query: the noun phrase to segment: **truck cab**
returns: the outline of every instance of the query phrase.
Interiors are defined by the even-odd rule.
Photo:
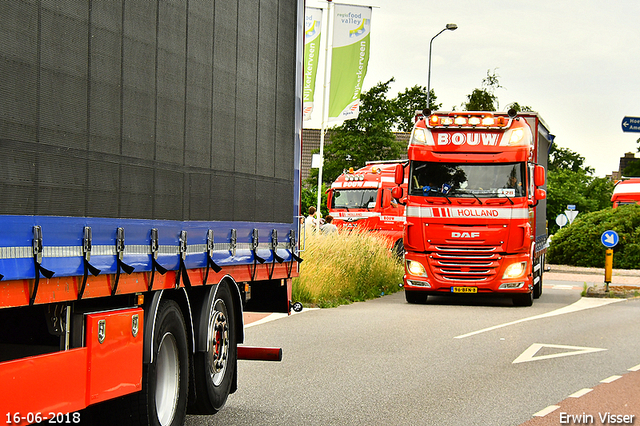
[[[632,204],[640,204],[640,178],[630,178],[630,179],[619,181],[616,185],[613,192],[612,197],[613,208],[617,208],[619,205]]]
[[[379,162],[375,161],[365,163],[365,167],[354,171],[353,169],[345,170],[333,183],[328,192],[327,202],[330,215],[334,218],[334,222],[339,228],[368,230],[380,234],[399,257],[403,252],[403,237],[405,218],[405,206],[399,201],[394,199],[391,193],[395,186],[394,179],[395,167],[402,164],[405,160]],[[400,185],[406,188],[407,184],[406,176]]]
[[[530,305],[542,292],[542,275],[547,236],[546,227],[545,181],[548,146],[552,138],[536,113],[514,114],[487,112],[430,112],[418,120],[413,130],[408,150],[409,164],[409,180],[406,195],[406,222],[404,238],[406,265],[404,283],[406,300],[411,303],[425,302],[428,294],[493,293],[511,296],[515,305]],[[397,171],[396,183],[403,171]]]

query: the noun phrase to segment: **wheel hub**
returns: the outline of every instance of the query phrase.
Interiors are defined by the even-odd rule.
[[[226,369],[229,352],[229,330],[227,316],[222,310],[226,311],[223,301],[217,301],[210,323],[210,347],[209,351],[210,363],[210,374],[214,385],[218,386],[222,381],[224,377],[224,373]]]

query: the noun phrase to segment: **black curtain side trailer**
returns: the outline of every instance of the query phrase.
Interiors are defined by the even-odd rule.
[[[237,359],[281,359],[280,349],[237,346],[244,342],[243,309],[290,312],[292,278],[298,275],[302,106],[301,92],[304,19],[304,0],[247,1],[7,0],[0,3],[0,186],[0,336],[0,411],[13,424],[27,424],[60,416],[88,423],[113,414],[118,422],[138,424],[182,424],[186,413],[216,413],[237,387]]]

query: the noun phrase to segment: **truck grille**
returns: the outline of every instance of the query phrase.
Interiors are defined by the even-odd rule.
[[[443,281],[460,282],[469,283],[476,282],[480,283],[493,280],[496,275],[499,264],[500,254],[498,253],[499,247],[493,246],[468,246],[458,245],[454,246],[444,245],[434,247],[437,250],[429,255],[429,262],[432,270],[438,280]]]

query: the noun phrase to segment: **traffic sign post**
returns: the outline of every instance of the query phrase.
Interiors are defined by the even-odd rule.
[[[601,238],[601,242],[607,249],[605,253],[605,275],[604,279],[606,286],[605,291],[608,292],[609,290],[609,285],[611,282],[612,275],[613,257],[613,248],[618,244],[619,240],[619,236],[615,231],[611,230],[607,230],[602,234]]]
[[[609,285],[611,282],[612,276],[613,254],[613,249],[609,248],[610,249],[606,249],[605,256],[605,275],[604,279],[606,286],[605,291],[608,292],[609,290]]]
[[[565,212],[564,213],[567,218],[569,222],[569,224],[572,224],[579,212],[579,211],[575,210],[565,210]]]
[[[566,215],[564,214],[559,214],[556,218],[556,224],[561,228],[565,226],[568,222],[568,219]]]
[[[640,117],[628,117],[628,116],[623,118],[621,125],[622,125],[622,131],[625,132],[640,132]]]
[[[618,243],[619,242],[619,238],[618,233],[612,230],[607,230],[602,234],[601,239],[602,244],[607,248],[611,248],[615,247]]]

